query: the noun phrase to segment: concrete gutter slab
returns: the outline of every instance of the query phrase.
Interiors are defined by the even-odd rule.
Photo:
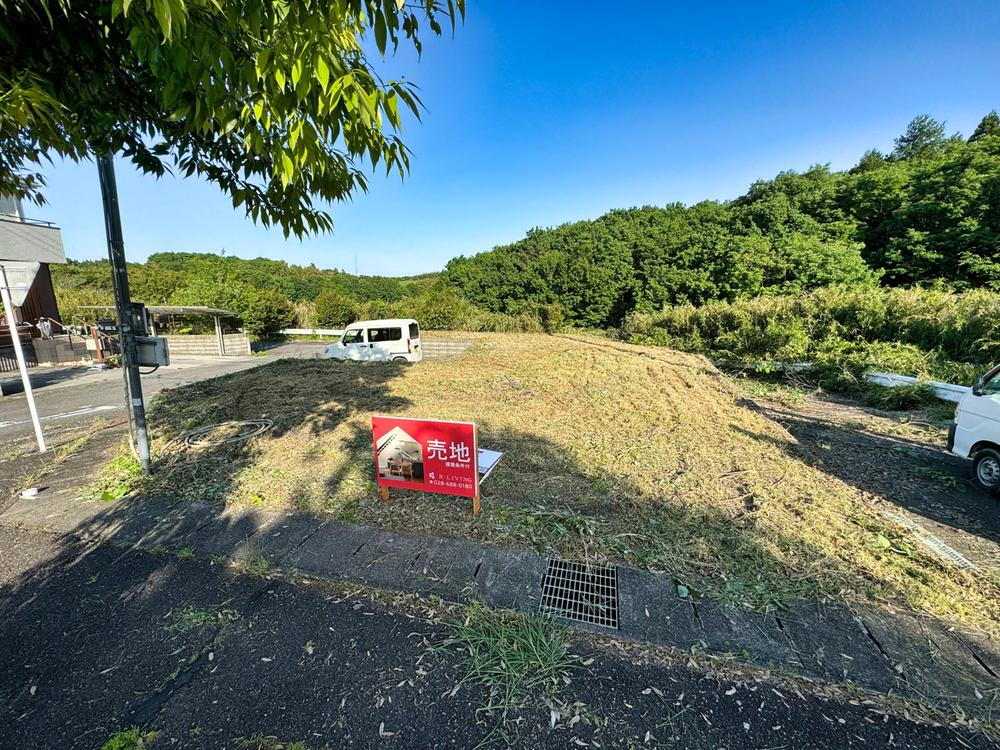
[[[653,642],[689,650],[703,642],[704,634],[696,618],[693,606],[690,602],[677,596],[675,583],[669,578],[640,570],[618,566],[619,603],[619,627],[621,634],[629,638]]]
[[[408,589],[411,578],[410,571],[417,562],[418,558],[426,554],[432,546],[434,540],[406,535],[379,533],[351,558],[351,565],[343,574],[344,579],[381,587]]]
[[[250,545],[259,550],[277,564],[283,565],[287,557],[309,538],[320,530],[326,522],[318,516],[300,513],[285,513],[259,520],[254,519],[257,530],[251,538]],[[241,559],[248,545],[240,544],[232,553],[233,559]],[[239,520],[233,526],[244,526],[243,521]]]
[[[970,704],[980,702],[974,690],[992,690],[998,688],[998,682],[971,655],[966,647],[941,628],[931,628],[925,619],[902,611],[878,610],[868,607],[859,610],[860,617],[880,648],[892,662],[901,688],[910,695],[924,699],[931,696],[946,703]]]
[[[896,681],[896,674],[889,659],[881,652],[852,612],[845,607],[802,603],[779,615],[784,631],[791,641],[806,672],[825,679],[837,681],[849,680],[857,684],[876,685],[885,690],[891,689]]]
[[[223,509],[201,504],[187,503],[173,508],[165,515],[136,542],[136,546],[147,549],[158,546],[174,549],[190,546],[189,539],[200,529],[216,521]]]
[[[487,604],[494,607],[506,608],[526,612],[537,612],[539,608],[542,583],[547,565],[547,558],[530,552],[506,549],[488,548],[485,553],[477,580],[477,589]]]
[[[340,579],[353,564],[352,557],[376,536],[377,531],[374,527],[360,526],[348,526],[332,521],[324,524],[311,536],[289,554],[284,564],[312,574]]]
[[[435,541],[426,553],[418,558],[412,568],[410,585],[414,591],[423,595],[435,595],[447,600],[463,602],[468,600],[476,588],[476,581],[487,552],[482,546],[468,541],[442,538]]]
[[[198,556],[227,556],[248,539],[253,538],[264,523],[263,514],[240,508],[226,508],[216,512],[211,520],[188,535],[184,541],[185,546],[193,547]]]
[[[702,628],[706,650],[724,653],[746,654],[758,662],[787,666],[800,667],[799,660],[789,640],[781,630],[774,617],[725,606],[712,601],[699,600],[694,605],[696,616]]]

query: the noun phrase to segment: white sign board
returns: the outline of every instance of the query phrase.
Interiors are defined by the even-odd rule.
[[[6,274],[7,283],[13,305],[19,307],[23,305],[36,275],[40,267],[40,262],[1,262]]]
[[[481,475],[480,482],[484,481],[490,474],[504,454],[505,453],[487,449],[478,449],[478,467]]]

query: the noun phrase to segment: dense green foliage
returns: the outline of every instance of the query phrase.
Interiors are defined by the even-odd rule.
[[[621,333],[631,341],[659,344],[732,362],[813,362],[819,365],[812,374],[829,386],[859,381],[865,371],[887,371],[969,385],[978,373],[1000,360],[1000,293],[981,290],[960,293],[919,288],[857,288],[831,287],[796,296],[759,297],[731,302],[714,302],[701,306],[679,305],[654,314],[635,313],[628,318]]]
[[[313,266],[303,267],[263,258],[250,260],[204,253],[155,253],[144,263],[129,264],[128,269],[132,298],[147,304],[207,305],[234,310],[243,321],[243,326],[254,335],[262,335],[295,325],[294,302],[310,303],[323,295],[336,294],[357,304],[373,300],[393,303],[423,288],[408,285],[401,280],[375,276],[354,276],[338,270],[321,270]],[[71,261],[51,268],[61,313],[66,322],[78,318],[94,318],[93,312],[85,309],[86,305],[111,305],[114,299],[107,261]],[[311,326],[314,321],[300,321]]]
[[[281,226],[286,235],[329,229],[333,221],[312,202],[344,200],[367,185],[365,164],[404,174],[409,165],[408,150],[397,134],[402,127],[401,110],[419,117],[420,103],[413,84],[404,80],[383,80],[381,60],[404,40],[421,50],[421,35],[442,33],[442,23],[453,27],[464,11],[464,0],[427,0],[418,4],[377,0],[295,0],[243,0],[234,3],[215,0],[109,0],[0,0],[0,193],[41,202],[42,176],[33,170],[46,159],[57,156],[78,160],[94,154],[121,153],[145,172],[160,176],[172,168],[187,176],[197,175],[217,185],[255,221]]]
[[[888,156],[869,150],[854,169],[839,173],[818,165],[802,173],[788,172],[753,184],[746,194],[728,203],[704,202],[688,207],[678,204],[613,211],[597,219],[530,231],[523,240],[471,257],[458,257],[448,264],[444,278],[474,303],[494,312],[517,313],[544,305],[562,305],[570,322],[585,326],[616,326],[631,312],[654,312],[666,306],[801,292],[828,285],[906,285],[939,281],[958,289],[983,287],[1000,290],[1000,118],[991,112],[968,140],[945,136],[944,125],[926,116],[916,117]]]
[[[326,289],[315,300],[314,310],[315,326],[309,327],[341,327],[357,319],[356,315],[359,306],[357,302],[340,291],[333,289]]]
[[[204,253],[155,253],[144,263],[132,263],[128,267],[132,298],[147,304],[204,305],[235,310],[247,331],[259,337],[289,327],[339,327],[353,320],[393,317],[415,317],[425,328],[497,331],[542,331],[542,313],[547,327],[557,326],[562,312],[543,309],[538,315],[507,315],[484,312],[438,281],[436,273],[401,279],[376,276],[356,276],[337,270],[320,270],[314,266],[302,267],[264,258],[248,259]],[[109,267],[107,261],[70,261],[65,265],[52,265],[51,271],[62,318],[68,323],[80,318],[93,320],[96,314],[86,306],[114,304]]]

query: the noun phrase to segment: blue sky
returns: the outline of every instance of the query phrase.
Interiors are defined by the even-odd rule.
[[[455,254],[473,254],[519,238],[530,228],[596,217],[610,208],[737,197],[755,179],[828,161],[835,168],[850,167],[870,146],[887,150],[912,117],[926,112],[967,135],[987,111],[1000,108],[1000,5],[994,2],[811,2],[703,3],[469,0],[467,20],[454,36],[426,40],[422,61],[405,54],[387,64],[389,70],[418,82],[427,110],[422,123],[411,122],[402,135],[415,153],[408,178],[374,176],[369,192],[331,207],[335,232],[300,241],[254,225],[212,186],[192,179],[145,177],[119,162],[118,175],[127,253],[135,261],[157,251],[220,251],[245,257],[263,256],[355,271],[395,276],[437,270]],[[60,224],[68,256],[76,259],[106,257],[97,172],[93,163],[59,163],[47,170],[49,205],[25,212]]]

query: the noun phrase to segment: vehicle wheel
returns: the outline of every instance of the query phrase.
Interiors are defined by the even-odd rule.
[[[991,448],[980,449],[974,456],[972,470],[973,480],[977,487],[988,493],[995,495],[1000,495],[1000,452]]]
[[[397,362],[407,363],[408,359],[406,357],[400,356],[396,356],[398,357],[394,357],[392,361]]]

